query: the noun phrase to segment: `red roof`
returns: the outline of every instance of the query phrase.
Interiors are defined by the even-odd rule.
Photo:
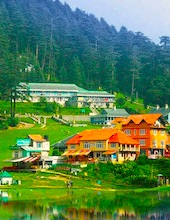
[[[123,125],[125,125],[129,123],[131,121],[135,124],[139,124],[143,121],[144,121],[148,124],[152,125],[160,118],[162,114],[144,114],[142,115],[130,115],[123,123]]]

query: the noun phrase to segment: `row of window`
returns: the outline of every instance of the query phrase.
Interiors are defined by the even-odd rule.
[[[130,129],[125,129],[124,133],[128,135],[131,135],[132,134],[132,130]],[[139,134],[142,135],[146,135],[146,129],[139,129]],[[135,128],[133,131],[134,136],[135,135],[137,134],[137,130]]]
[[[51,92],[45,91],[47,92],[39,91],[33,91],[29,92],[33,95],[35,94],[39,96],[40,95],[48,95],[46,96],[52,95],[53,97],[53,95],[57,96],[55,95],[60,96],[64,95],[71,96],[73,95],[77,93],[73,92],[69,92],[71,93],[67,92],[53,92],[49,91]]]
[[[144,139],[143,139],[139,140],[140,147],[141,146],[146,146],[146,140]],[[153,140],[152,146],[155,147],[157,147],[159,143],[158,144],[157,140]],[[163,140],[160,141],[160,145],[163,149],[165,146],[165,141]]]
[[[96,148],[100,148],[99,149],[104,147],[104,143],[102,142],[97,142],[94,144],[89,142],[85,142],[83,147],[86,149],[90,149],[90,147],[95,146]],[[116,143],[111,143],[110,148],[115,149],[116,147]],[[75,149],[76,147],[76,145],[72,145],[71,144],[70,149]],[[122,149],[125,149],[125,145],[121,146],[124,148]],[[132,144],[131,148],[135,147],[133,145]]]
[[[139,129],[139,135],[146,135],[147,133],[146,129]],[[125,134],[130,135],[132,134],[132,130],[130,129],[125,129],[124,132]],[[157,135],[158,131],[159,130],[154,129],[153,132],[154,135]],[[135,128],[133,131],[134,136],[135,135],[137,134],[137,130]],[[162,129],[160,132],[161,135],[164,135],[165,133],[164,129],[163,131]]]
[[[94,144],[92,144],[89,142],[85,142],[84,144],[84,148],[87,149],[88,149],[92,146],[94,146]],[[104,147],[104,146],[103,142],[96,142],[95,145],[96,148],[100,148],[99,149]]]

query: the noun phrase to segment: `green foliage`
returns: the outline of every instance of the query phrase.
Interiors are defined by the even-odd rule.
[[[14,127],[16,127],[18,125],[19,121],[19,119],[17,118],[9,118],[8,121],[9,126]]]
[[[37,106],[44,110],[45,113],[54,113],[55,115],[56,111],[57,110],[60,108],[60,105],[55,102],[47,102],[46,98],[45,97],[41,97],[40,100],[40,102],[36,103]]]
[[[154,178],[147,176],[129,176],[131,177],[127,178],[127,180],[129,183],[130,184],[137,186],[143,186],[147,188],[156,187],[157,185],[157,179],[156,177]]]
[[[105,182],[107,182],[114,185],[114,187],[119,187],[117,186],[125,187],[129,186],[140,187],[145,187],[145,188],[158,186],[157,185],[157,176],[160,171],[160,166],[162,170],[165,165],[166,167],[166,172],[164,169],[163,175],[169,178],[170,174],[168,170],[170,170],[170,161],[169,164],[167,159],[162,159],[154,161],[152,160],[146,159],[143,154],[139,159],[138,161],[129,161],[125,162],[122,164],[112,164],[111,162],[105,163],[90,164],[82,171],[87,172],[88,176],[88,178],[96,180],[97,179],[104,183]],[[83,175],[82,173],[79,175]]]
[[[53,103],[47,103],[45,107],[45,111],[48,113],[56,113],[57,105],[54,101]]]
[[[55,148],[52,153],[53,156],[61,156],[62,153],[57,149]]]
[[[116,95],[116,106],[120,108],[123,108],[125,104],[126,100],[126,98],[123,94],[119,93]]]
[[[8,129],[9,126],[7,120],[3,121],[1,119],[0,124],[0,130],[4,130]]]
[[[1,65],[0,74],[0,99],[9,99],[10,89],[18,84],[18,82],[51,82],[74,83],[80,86],[91,90],[95,90],[100,87],[104,90],[112,93],[119,91],[129,96],[133,99],[138,96],[145,100],[145,105],[150,104],[158,104],[163,105],[169,102],[169,84],[170,78],[169,74],[170,66],[170,57],[169,36],[161,36],[161,45],[156,45],[140,32],[134,33],[123,27],[118,32],[113,25],[108,25],[104,19],[98,20],[95,16],[86,14],[85,12],[78,9],[73,12],[68,5],[62,5],[59,0],[51,1],[44,0],[40,2],[37,0],[31,2],[31,8],[29,0],[21,1],[12,1],[0,0],[0,48],[1,54],[0,61]],[[129,105],[125,107],[131,112],[134,113],[140,111]],[[118,100],[118,106],[124,105],[125,98],[121,97]],[[48,109],[47,111],[53,111]]]
[[[143,154],[139,155],[139,157],[137,159],[137,164],[142,165],[146,165],[147,164],[149,160],[147,156]]]
[[[166,126],[166,130],[170,135],[170,124]]]

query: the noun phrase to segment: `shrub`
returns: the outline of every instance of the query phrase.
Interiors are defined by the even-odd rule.
[[[52,155],[55,156],[61,156],[62,153],[57,149],[54,149]]]
[[[8,129],[9,125],[8,127],[8,122],[6,121],[0,121],[0,130],[4,130]]]
[[[8,121],[8,125],[12,127],[16,127],[18,125],[19,121],[19,119],[17,118],[9,118]]]
[[[156,187],[157,185],[157,178],[155,178],[147,176],[132,176],[128,178],[127,177],[127,181],[131,184],[140,186],[145,187]]]
[[[146,155],[143,154],[139,156],[137,160],[137,164],[140,165],[144,165],[148,164],[149,159],[148,158]]]

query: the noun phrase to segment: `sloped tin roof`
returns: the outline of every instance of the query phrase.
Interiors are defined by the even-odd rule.
[[[82,89],[74,84],[69,84],[53,83],[30,83],[29,82],[28,87],[30,90],[39,91],[39,90],[44,91],[71,91],[78,92]]]

